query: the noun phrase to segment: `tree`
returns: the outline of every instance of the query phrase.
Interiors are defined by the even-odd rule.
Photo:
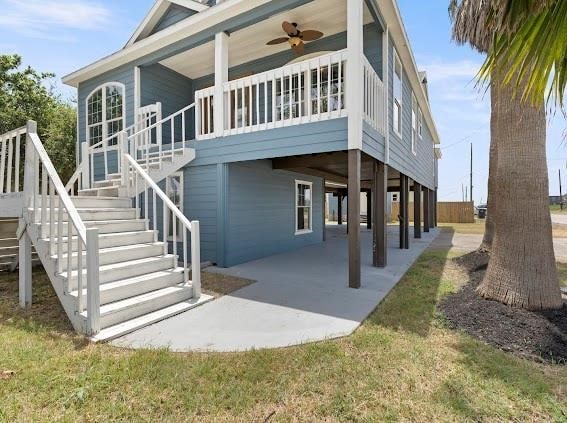
[[[38,125],[38,133],[63,181],[66,182],[72,175],[75,164],[76,132],[76,114],[75,109],[65,102],[50,89],[46,88],[46,85],[54,75],[49,73],[40,73],[29,67],[22,69],[22,58],[17,55],[0,55],[0,134],[25,125],[28,120],[35,120]]]
[[[507,83],[507,76],[497,58],[497,65],[490,72],[492,114],[491,119],[491,161],[493,184],[489,195],[497,205],[489,210],[494,226],[492,248],[487,271],[478,291],[482,296],[511,305],[532,309],[545,309],[562,307],[562,301],[553,248],[551,221],[548,204],[548,183],[546,153],[546,125],[543,95],[530,103],[515,95],[515,89],[525,90],[529,83],[527,78],[517,80],[515,87]],[[504,13],[500,1],[478,0],[451,0],[450,10],[453,21],[453,36],[458,42],[468,43],[477,49],[490,55],[500,36],[512,37],[521,25],[503,20]]]

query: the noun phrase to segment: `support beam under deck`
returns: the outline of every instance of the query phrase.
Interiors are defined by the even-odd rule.
[[[349,269],[349,287],[357,289],[361,287],[360,227],[360,196],[361,184],[360,180],[361,172],[361,151],[357,149],[353,149],[348,152],[348,214],[347,218],[348,230],[348,247]]]
[[[388,167],[384,164],[374,160],[373,167],[373,205],[374,203],[372,216],[373,224],[373,265],[376,267],[386,267],[387,263],[387,201]]]

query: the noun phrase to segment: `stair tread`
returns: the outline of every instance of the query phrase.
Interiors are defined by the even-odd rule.
[[[142,230],[140,231],[116,232],[99,234],[99,239],[107,239],[115,237],[130,236],[134,236],[140,234],[154,234],[154,230]],[[68,238],[66,235],[62,237],[63,242],[67,242]],[[51,238],[42,238],[41,241],[48,242]],[[72,240],[78,239],[77,235],[72,236]],[[56,237],[54,237],[54,241],[57,241],[59,239]],[[12,247],[4,247],[7,248],[14,248]],[[1,252],[1,247],[0,250]]]
[[[132,277],[110,282],[105,283],[101,283],[100,287],[100,291],[107,291],[126,286],[131,285],[166,276],[182,274],[185,270],[181,267],[174,268],[176,269],[165,270],[143,274],[143,275]],[[78,293],[78,288],[69,292],[69,294],[76,297]],[[85,294],[86,293],[87,289],[84,289]]]
[[[127,261],[119,262],[100,266],[99,269],[101,272],[124,268],[131,266],[135,266],[139,264],[144,264],[152,262],[158,262],[162,260],[173,260],[174,256],[170,254],[166,255],[154,256],[142,259],[131,260]],[[72,277],[77,275],[78,273],[76,269],[75,269],[70,272]],[[61,277],[67,277],[67,270],[61,273]],[[86,269],[83,269],[83,273],[86,273]]]
[[[103,248],[99,248],[99,254],[102,254],[132,250],[148,247],[163,247],[163,242],[157,242],[141,243],[128,245],[118,246]],[[77,251],[73,251],[71,256],[76,257],[77,255]],[[52,259],[56,259],[57,255],[55,254],[51,256]],[[66,252],[61,255],[66,258],[68,255]],[[82,250],[82,256],[86,255],[86,251]]]
[[[154,291],[104,305],[101,305],[100,312],[101,317],[129,308],[135,307],[141,304],[147,303],[157,299],[181,292],[186,291],[191,291],[191,284],[186,284],[182,285],[164,288]],[[86,311],[81,314],[86,318]]]
[[[197,307],[210,301],[214,298],[204,294],[198,299],[192,298],[164,308],[124,322],[103,329],[97,334],[90,339],[94,342],[103,342],[112,340],[142,328],[156,323]]]

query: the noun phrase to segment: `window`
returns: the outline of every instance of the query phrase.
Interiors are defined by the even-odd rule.
[[[166,194],[171,201],[183,212],[183,172],[177,172],[166,178]],[[183,241],[183,226],[180,221],[176,218],[176,241]],[[170,215],[168,225],[168,240],[173,241],[173,223]]]
[[[98,88],[89,95],[86,100],[87,128],[87,140],[91,146],[109,138],[123,130],[124,126],[124,85],[119,83],[108,83]],[[109,140],[109,145],[116,145],[118,141],[117,139]]]
[[[312,182],[297,181],[295,182],[296,188],[296,235],[312,232]]]
[[[416,98],[414,94],[412,94],[412,120],[411,143],[411,149],[413,154],[416,155],[416,141],[418,134],[418,111],[417,102]]]
[[[423,137],[423,116],[421,108],[418,108],[418,130],[419,138],[422,139]]]
[[[394,48],[394,67],[393,90],[393,127],[394,131],[398,136],[402,136],[402,77],[403,73],[401,61],[396,50]]]

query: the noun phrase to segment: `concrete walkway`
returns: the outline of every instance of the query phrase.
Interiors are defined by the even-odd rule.
[[[239,351],[268,348],[283,347],[348,335],[352,333],[396,284],[407,270],[438,234],[438,230],[434,230],[419,240],[410,239],[411,250],[403,251],[396,248],[398,241],[398,228],[389,227],[389,265],[385,270],[371,267],[372,235],[366,228],[362,232],[362,290],[347,289],[347,243],[345,227],[329,226],[327,242],[236,266],[228,269],[213,269],[209,270],[254,280],[258,282],[231,294],[180,315],[161,322],[115,340],[113,345],[135,348],[168,348],[173,351]]]

